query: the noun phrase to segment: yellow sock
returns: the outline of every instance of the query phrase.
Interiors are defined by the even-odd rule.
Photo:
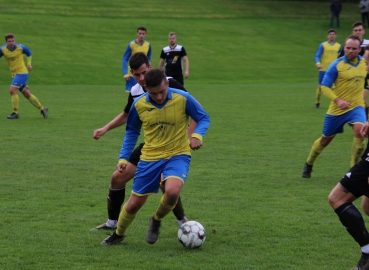
[[[354,138],[353,144],[352,147],[351,161],[350,163],[351,167],[355,165],[360,159],[363,153],[365,145],[364,139]]]
[[[31,95],[28,99],[34,106],[40,110],[43,110],[44,108],[35,96],[31,94]]]
[[[316,103],[320,103],[321,91],[321,87],[319,86],[316,91]]]
[[[320,138],[314,142],[314,143],[311,149],[310,153],[308,157],[307,162],[309,165],[313,165],[316,159],[321,153],[324,149],[326,147],[323,147],[320,143]]]
[[[159,205],[159,206],[156,211],[154,215],[154,219],[158,221],[162,220],[165,216],[173,210],[176,205],[177,204],[171,205],[173,206],[169,205],[166,204],[164,199],[164,195],[162,195]]]
[[[119,216],[118,221],[116,232],[116,234],[120,235],[120,236],[124,235],[124,233],[126,230],[130,225],[135,218],[135,217],[137,213],[133,214],[130,214],[126,212],[125,207],[126,204],[124,204],[122,208],[121,212]]]
[[[11,99],[13,110],[14,113],[18,114],[19,106],[19,98],[18,94],[14,94],[16,95],[11,95]]]

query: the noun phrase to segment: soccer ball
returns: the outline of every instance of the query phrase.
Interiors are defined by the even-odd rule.
[[[178,231],[178,239],[181,244],[185,247],[191,249],[200,248],[198,247],[202,246],[205,241],[206,237],[205,229],[204,228],[199,222],[195,221],[188,221],[184,223]]]

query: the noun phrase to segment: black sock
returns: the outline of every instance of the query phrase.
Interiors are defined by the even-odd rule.
[[[120,189],[109,189],[109,194],[107,198],[108,218],[111,220],[118,220],[119,215],[121,210],[121,207],[124,201],[125,197],[125,187],[124,187]]]
[[[182,220],[184,217],[185,216],[183,207],[181,202],[181,198],[179,197],[176,205],[173,210],[172,210],[177,219],[178,220]]]
[[[358,210],[352,203],[348,202],[338,207],[335,211],[343,225],[349,233],[360,246],[361,247],[369,244],[369,234],[365,226],[363,218],[361,214]]]

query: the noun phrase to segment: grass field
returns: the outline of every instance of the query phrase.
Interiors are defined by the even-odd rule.
[[[352,133],[348,127],[317,160],[312,179],[301,179],[301,171],[313,141],[320,136],[328,100],[323,98],[321,110],[314,109],[314,95],[317,84],[314,56],[319,43],[325,40],[329,19],[328,2],[246,1],[183,1],[177,5],[163,10],[164,1],[141,1],[148,16],[139,16],[142,6],[116,1],[63,1],[4,1],[0,15],[2,32],[15,32],[18,41],[30,47],[33,53],[33,71],[29,78],[30,89],[50,110],[49,119],[45,119],[20,95],[20,119],[14,122],[5,118],[12,111],[8,90],[11,77],[5,60],[0,58],[0,250],[0,269],[287,269],[351,269],[360,257],[360,249],[346,232],[327,202],[328,193],[349,167]],[[121,245],[104,247],[99,244],[106,236],[106,232],[94,232],[89,230],[106,220],[106,198],[111,175],[114,171],[125,128],[114,129],[97,141],[92,139],[93,130],[104,125],[123,110],[127,98],[121,72],[121,57],[128,42],[135,37],[135,28],[142,24],[149,28],[147,39],[153,44],[153,65],[158,65],[161,48],[167,44],[167,32],[178,32],[178,43],[185,46],[190,60],[190,78],[184,82],[186,87],[201,103],[211,116],[211,126],[204,140],[204,148],[194,153],[189,178],[182,192],[182,200],[188,217],[202,223],[208,232],[204,246],[197,250],[185,250],[176,239],[177,229],[173,214],[165,218],[159,240],[154,246],[146,244],[145,237],[149,218],[157,207],[159,196],[151,196],[127,232],[127,237]],[[342,42],[350,34],[351,24],[360,18],[355,4],[345,4],[338,40]]]

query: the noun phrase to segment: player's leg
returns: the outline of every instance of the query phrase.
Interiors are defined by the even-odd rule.
[[[355,241],[360,245],[362,253],[361,257],[356,267],[359,269],[369,264],[369,235],[362,216],[356,207],[351,203],[357,198],[363,195],[368,195],[369,193],[368,177],[369,173],[369,163],[365,161],[361,161],[353,167],[350,170],[341,180],[331,192],[328,198],[330,204],[339,218],[342,224]]]
[[[125,231],[130,225],[134,219],[136,215],[139,210],[147,200],[148,195],[158,192],[160,183],[161,172],[166,160],[162,160],[155,162],[150,162],[140,161],[137,167],[135,177],[135,181],[133,182],[131,195],[128,201],[123,205],[122,210],[119,216],[117,229],[115,231],[112,235],[102,241],[101,245],[112,245],[118,243],[123,240]]]
[[[115,229],[116,227],[120,211],[125,198],[125,184],[129,181],[134,177],[136,170],[137,165],[140,159],[141,151],[144,143],[142,143],[136,147],[131,154],[125,171],[121,173],[119,171],[115,171],[112,176],[110,185],[109,192],[107,199],[108,221],[94,228],[93,230],[106,229],[104,230]]]
[[[361,135],[361,130],[366,121],[365,110],[363,107],[357,107],[345,114],[350,119],[349,121],[352,125],[353,130],[354,134],[354,138],[352,148],[351,161],[350,165],[353,166],[359,161],[364,151],[365,145],[365,138]]]
[[[319,76],[318,81],[319,79],[319,85],[316,91],[316,100],[315,107],[318,108],[320,107],[320,101],[322,92],[321,91],[321,84],[323,80],[325,73],[325,71],[319,71]]]
[[[344,124],[347,122],[346,118],[343,116],[334,116],[326,114],[324,122],[323,131],[323,135],[318,139],[314,142],[304,167],[302,175],[303,178],[310,178],[312,171],[314,163],[317,158],[330,143],[334,138],[337,133],[342,133]]]
[[[148,195],[141,196],[131,193],[129,200],[123,205],[122,210],[119,216],[118,225],[116,229],[113,234],[108,237],[101,242],[102,245],[113,245],[117,244],[122,241],[125,237],[125,232],[134,220],[137,213],[147,200]]]
[[[365,214],[369,216],[369,198],[365,196],[363,196],[361,204],[362,210],[363,210]],[[369,182],[369,179],[368,180]]]
[[[126,170],[122,173],[117,170],[112,174],[111,182],[107,199],[108,220],[104,223],[92,229],[95,230],[107,230],[116,229],[119,215],[121,211],[121,207],[124,201],[125,197],[125,191],[126,191],[125,187],[127,182],[131,180],[134,176],[136,169],[136,165],[129,162],[127,165]]]
[[[159,229],[161,224],[161,220],[170,212],[174,209],[177,203],[182,187],[184,183],[187,179],[189,167],[190,165],[191,157],[187,155],[178,155],[170,158],[166,163],[163,170],[163,174],[164,180],[160,183],[165,185],[165,191],[161,198],[159,205],[156,211],[150,220],[150,226],[146,236],[146,241],[151,244],[154,244],[157,240],[159,236]]]
[[[188,220],[186,216],[185,217],[184,209],[182,204],[181,197],[179,197],[176,205],[172,211],[176,218],[178,226],[181,227],[183,223],[187,222]],[[162,193],[165,193],[165,182],[162,182],[164,183],[160,185],[160,190],[161,188]],[[162,179],[163,181],[163,176]]]
[[[13,110],[12,114],[8,115],[7,118],[10,119],[18,119],[19,117],[19,97],[17,93],[19,87],[11,85],[10,88],[11,101]]]

